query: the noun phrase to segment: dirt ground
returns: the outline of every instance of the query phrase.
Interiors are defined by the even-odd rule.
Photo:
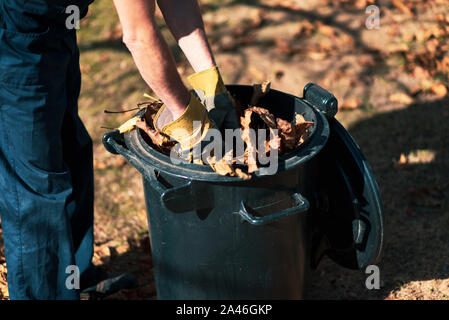
[[[304,85],[309,82],[318,83],[336,95],[341,108],[337,116],[359,144],[374,172],[383,200],[385,219],[385,245],[380,263],[381,289],[368,291],[365,286],[366,274],[362,271],[346,270],[326,257],[311,276],[308,299],[449,299],[449,293],[449,121],[449,99],[447,94],[449,75],[449,0],[412,1],[326,0],[295,1],[283,0],[202,0],[201,5],[208,35],[226,83],[253,84],[270,78],[273,88],[300,96]],[[110,271],[127,271],[137,274],[142,285],[136,290],[123,290],[109,299],[152,299],[156,298],[145,208],[140,174],[120,157],[109,154],[101,144],[101,137],[107,130],[101,127],[114,128],[127,119],[128,114],[109,115],[102,110],[124,110],[143,100],[142,93],[151,91],[140,77],[126,48],[121,42],[121,29],[110,0],[98,0],[91,6],[88,16],[83,20],[78,34],[83,82],[80,100],[80,114],[94,141],[96,199],[95,204],[95,263]],[[192,71],[161,20],[160,25],[172,48],[181,75],[185,77]],[[380,10],[380,29],[369,29],[366,25],[367,15],[365,8],[374,3]],[[7,271],[2,247],[0,253],[0,298],[8,299],[6,283]]]

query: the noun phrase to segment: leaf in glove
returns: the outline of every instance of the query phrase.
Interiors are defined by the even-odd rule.
[[[245,156],[245,162],[248,166],[248,172],[251,173],[256,172],[258,169],[256,155],[256,136],[252,133],[254,132],[251,128],[251,124],[253,112],[252,108],[245,110],[244,116],[241,120],[242,130],[242,140],[246,143]]]
[[[161,103],[157,102],[147,105],[145,113],[143,119],[137,121],[136,126],[145,132],[155,146],[157,150],[165,154],[169,154],[171,149],[176,145],[176,141],[172,141],[169,137],[163,134],[154,128],[153,119],[162,105]]]

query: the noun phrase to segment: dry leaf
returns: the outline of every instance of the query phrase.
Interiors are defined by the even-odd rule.
[[[309,122],[305,120],[303,116],[297,114],[295,117],[295,124],[289,123],[288,121],[278,118],[276,119],[279,132],[281,148],[281,152],[284,151],[293,149],[299,145],[303,140],[303,135],[306,133],[307,129],[313,125],[313,122]]]
[[[390,54],[393,53],[401,52],[405,52],[409,51],[409,46],[405,43],[388,43],[386,46],[385,51]]]
[[[222,175],[228,175],[228,174],[232,176],[236,173],[235,172],[232,167],[232,165],[227,163],[225,159],[226,158],[223,158],[218,161],[217,162],[215,156],[209,157],[208,155],[207,160],[208,163],[216,173]]]
[[[270,89],[271,83],[271,82],[267,80],[260,84],[254,84],[253,86],[253,90],[252,97],[251,97],[249,105],[251,106],[255,106],[262,97],[268,93]]]
[[[303,116],[299,114],[295,114],[295,126],[297,138],[297,146],[298,146],[304,142],[308,133],[308,128],[312,127],[314,123],[315,122],[308,121],[307,122]]]
[[[288,40],[280,38],[275,38],[274,41],[275,47],[276,45],[276,50],[280,53],[291,55],[292,54],[296,51],[295,50],[292,45]]]
[[[245,180],[251,179],[251,175],[247,174],[244,172],[239,168],[235,169],[235,172],[236,176]]]
[[[334,36],[335,31],[334,31],[333,27],[324,24],[318,21],[317,23],[318,31],[319,32],[327,36]]]
[[[396,7],[400,10],[407,15],[411,17],[412,17],[416,16],[414,14],[409,7],[404,4],[401,0],[392,0],[393,5]]]
[[[320,61],[325,59],[327,55],[327,53],[323,52],[309,51],[311,52],[307,52],[307,56],[311,59],[315,61]]]
[[[418,79],[425,79],[430,78],[430,76],[429,72],[420,66],[415,66],[413,70],[413,76]]]
[[[439,40],[434,38],[429,40],[426,43],[426,48],[429,53],[434,54],[437,50],[439,46]]]
[[[171,149],[176,143],[176,141],[173,141],[168,137],[162,134],[157,130],[154,129],[148,125],[146,121],[145,121],[140,120],[136,122],[136,126],[144,131],[150,138],[154,145],[158,147],[159,151],[168,154]]]
[[[403,104],[410,104],[413,102],[413,98],[408,95],[408,94],[402,92],[398,92],[391,95],[390,95],[389,99],[391,102]]]
[[[443,57],[441,61],[436,61],[437,67],[437,69],[441,71],[449,74],[449,56],[447,55]]]
[[[270,113],[267,109],[260,107],[251,107],[247,109],[246,110],[246,111],[251,112],[253,112],[258,115],[263,122],[270,128],[276,128],[276,119],[273,114]]]
[[[408,168],[408,163],[407,158],[402,152],[399,159],[400,160],[395,161],[393,165],[395,170],[403,170]]]
[[[447,90],[446,86],[442,83],[439,83],[432,85],[430,89],[433,93],[435,93],[438,97],[442,98],[446,96],[447,94]]]
[[[266,78],[265,74],[261,71],[259,70],[255,67],[251,65],[248,68],[248,72],[255,78],[262,81],[263,79],[267,79]]]
[[[402,165],[407,163],[407,159],[405,155],[402,153],[401,152],[400,159],[398,160],[398,164],[402,164]]]
[[[256,28],[260,27],[263,23],[265,19],[266,14],[265,10],[261,9],[260,9],[250,16],[250,21],[248,25],[249,28]]]
[[[338,108],[343,109],[348,109],[350,110],[355,109],[359,107],[361,103],[359,99],[355,98],[351,98],[344,100],[340,107]]]
[[[308,20],[305,20],[301,22],[297,32],[294,35],[295,38],[307,37],[311,35],[315,29],[315,25],[313,24]]]
[[[255,136],[251,134],[250,126],[251,124],[251,119],[253,111],[249,110],[245,110],[244,116],[241,123],[242,127],[242,138],[246,145],[245,153],[246,157],[246,162],[248,166],[248,172],[251,173],[256,172],[258,169],[256,155],[256,145]]]

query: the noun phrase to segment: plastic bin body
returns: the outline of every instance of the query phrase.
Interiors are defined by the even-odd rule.
[[[260,214],[277,212],[295,206],[295,200],[291,197],[296,191],[307,195],[308,183],[297,184],[300,180],[311,181],[307,179],[299,179],[313,171],[305,164],[294,169],[254,181],[234,183],[199,183],[187,198],[196,198],[203,203],[203,209],[179,213],[168,212],[161,203],[161,180],[170,180],[173,185],[186,183],[184,179],[167,177],[164,173],[157,177],[144,178],[144,186],[150,229],[154,268],[158,298],[163,299],[299,299],[303,298],[309,260],[310,245],[307,220],[308,212],[288,215],[266,224],[254,225],[244,220],[238,213],[243,202]]]

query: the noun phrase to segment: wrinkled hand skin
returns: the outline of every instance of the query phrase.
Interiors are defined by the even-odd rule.
[[[217,129],[222,127],[222,126],[226,129],[235,129],[240,128],[240,122],[237,115],[235,105],[233,99],[228,92],[222,93],[214,96],[210,96],[206,97],[203,90],[198,89],[194,91],[200,100],[208,111],[209,117],[215,124]]]

